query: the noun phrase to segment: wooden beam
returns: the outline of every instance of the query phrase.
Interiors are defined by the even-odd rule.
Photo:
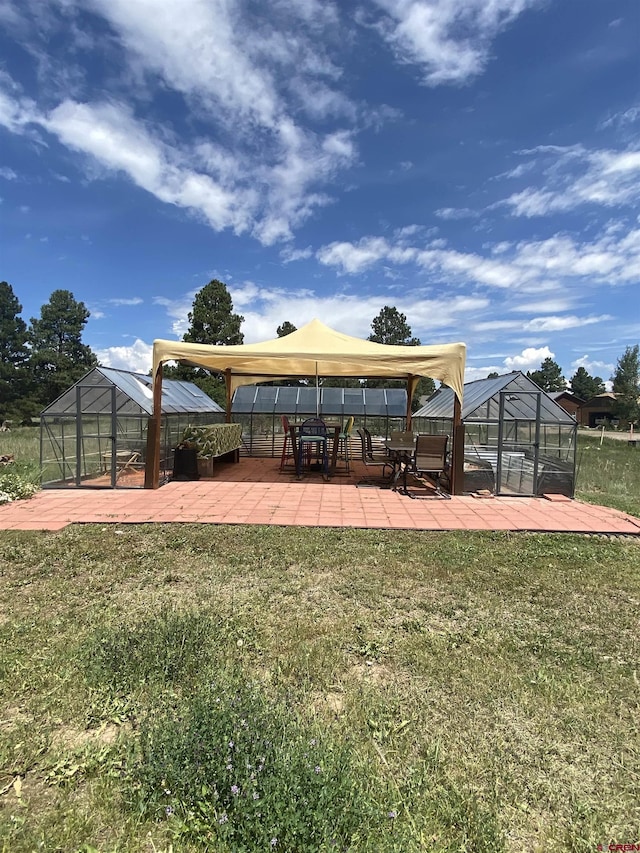
[[[464,481],[464,435],[465,431],[461,416],[461,402],[454,393],[453,433],[452,438],[451,485],[451,494],[455,495],[459,495],[463,493]]]
[[[162,398],[162,389],[163,367],[161,363],[154,377],[153,386],[153,413],[148,422],[147,446],[144,489],[157,489],[159,485],[160,448],[161,440]]]

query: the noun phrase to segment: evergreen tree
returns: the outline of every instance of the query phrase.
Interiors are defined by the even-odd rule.
[[[544,359],[539,370],[527,372],[527,376],[539,386],[543,391],[550,392],[562,391],[566,389],[567,384],[560,367],[552,358],[549,357]]]
[[[183,342],[211,345],[235,345],[243,343],[244,337],[239,328],[245,317],[233,312],[233,303],[226,285],[215,278],[196,293],[192,308],[188,315],[189,328],[183,337]],[[185,365],[179,365],[175,367],[164,367],[164,374],[167,378],[178,379],[195,383],[209,396],[224,407],[226,403],[226,391],[223,376],[214,374],[203,368],[195,368]]]
[[[237,345],[243,343],[244,337],[239,328],[245,317],[233,313],[233,303],[226,285],[221,281],[214,279],[202,288],[195,296],[192,310],[188,315],[190,327],[183,337],[184,342],[198,343],[209,345]]]
[[[372,332],[367,340],[388,345],[419,346],[421,343],[420,339],[412,336],[411,328],[408,324],[406,316],[394,307],[384,306],[371,323]],[[415,390],[412,400],[412,408],[414,412],[420,405],[420,398],[430,396],[435,390],[435,382],[429,377],[422,377]],[[405,387],[405,383],[397,380],[371,379],[366,382],[367,387],[384,387],[388,388]]]
[[[284,337],[298,330],[293,324],[288,321],[284,321],[281,325],[277,327],[277,335],[279,338]]]
[[[69,290],[56,290],[51,295],[49,302],[42,306],[40,318],[31,318],[28,333],[28,339],[31,349],[29,368],[34,387],[35,399],[41,407],[48,405],[65,390],[98,363],[89,346],[82,343],[82,333],[90,315],[83,302],[78,302]]]
[[[0,420],[22,415],[20,398],[25,396],[27,375],[26,366],[29,353],[26,345],[27,337],[27,325],[20,316],[22,307],[14,293],[11,285],[4,281],[0,285]]]
[[[367,340],[388,345],[420,345],[420,339],[411,336],[411,329],[407,322],[406,316],[394,307],[384,306],[371,323],[372,331]]]
[[[579,366],[570,381],[570,389],[572,393],[582,400],[586,401],[599,394],[605,392],[605,386],[603,380],[599,377],[592,377],[583,366]]]
[[[637,423],[640,417],[640,347],[636,344],[635,346],[626,348],[624,353],[618,360],[616,370],[612,377],[613,391],[616,395],[613,412],[619,419],[627,424]]]

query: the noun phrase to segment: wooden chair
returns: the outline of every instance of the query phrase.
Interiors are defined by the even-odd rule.
[[[281,418],[282,427],[284,436],[280,467],[281,471],[284,468],[288,459],[294,459],[294,455],[293,451],[289,420],[286,415],[282,415]]]
[[[339,451],[345,461],[345,467],[347,472],[350,472],[350,456],[351,458],[350,445],[351,433],[354,422],[354,417],[350,416],[343,427],[343,428],[338,437],[339,441]]]

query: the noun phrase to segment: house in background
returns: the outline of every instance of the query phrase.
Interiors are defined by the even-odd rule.
[[[594,428],[602,426],[618,426],[618,421],[613,412],[616,396],[613,392],[605,392],[595,396],[581,405],[579,411],[578,420],[581,426],[585,427]]]
[[[579,421],[579,411],[582,405],[586,402],[568,390],[562,390],[564,391],[552,392],[548,392],[548,395],[567,412]]]

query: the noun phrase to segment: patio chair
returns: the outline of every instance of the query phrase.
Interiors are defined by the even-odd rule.
[[[281,471],[284,468],[288,459],[294,459],[294,456],[290,431],[290,424],[286,415],[282,415],[281,420],[283,432],[283,445],[280,466]]]
[[[440,498],[450,499],[450,495],[443,491],[440,485],[440,479],[446,467],[447,461],[447,452],[448,434],[439,435],[418,434],[414,453],[406,467],[403,474],[403,493],[412,498],[418,497],[407,489],[407,477],[408,473],[418,480],[427,478],[434,484],[436,493]]]
[[[354,417],[350,416],[343,427],[343,428],[338,437],[339,441],[339,452],[345,460],[345,467],[347,472],[350,472],[350,445],[351,433],[354,421]]]
[[[123,463],[118,465],[118,469],[116,473],[116,481],[124,474],[127,472],[134,472],[140,469],[142,456],[140,452],[132,451],[130,456]]]
[[[380,469],[380,476],[372,476],[368,475],[359,481],[358,485],[372,485],[383,486],[387,488],[391,488],[391,478],[393,474],[393,465],[387,453],[377,452],[373,450],[373,443],[369,430],[364,428],[357,430],[360,437],[360,443],[362,447],[362,462],[369,468],[376,468]],[[385,471],[388,467],[389,471]]]
[[[302,475],[302,468],[305,464],[309,466],[314,455],[317,459],[321,459],[322,470],[324,479],[329,480],[328,444],[327,429],[325,422],[318,418],[309,418],[302,423],[298,437],[297,476],[299,480]]]

